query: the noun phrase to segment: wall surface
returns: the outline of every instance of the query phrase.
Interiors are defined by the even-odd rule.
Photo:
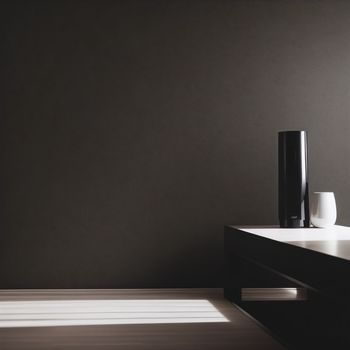
[[[335,191],[338,208],[338,224],[350,224],[350,2],[338,1],[18,1],[8,0],[1,8],[1,103],[0,288],[69,288],[222,286],[223,224],[277,224],[277,134],[279,130],[304,129],[309,131],[311,191]]]

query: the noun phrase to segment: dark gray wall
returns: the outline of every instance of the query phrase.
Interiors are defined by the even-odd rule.
[[[350,106],[350,3],[331,1],[244,1],[50,1],[8,1],[8,6],[2,5],[1,104],[1,177],[0,288],[28,287],[127,287],[220,286],[222,282],[223,224],[277,224],[277,134],[278,130],[309,129],[311,190],[335,191],[339,212],[339,224],[350,224],[350,198],[349,194],[350,162],[349,130]]]

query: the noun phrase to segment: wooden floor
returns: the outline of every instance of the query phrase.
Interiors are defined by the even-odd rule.
[[[284,348],[253,321],[229,302],[223,298],[222,291],[217,289],[160,289],[156,290],[52,290],[0,291],[0,350],[15,349],[82,349],[87,350],[124,349],[128,350],[139,349],[175,349],[179,350],[196,349],[200,350],[213,349],[217,350],[230,349],[238,350],[243,349],[275,350]],[[61,325],[66,321],[70,322],[79,318],[74,312],[79,312],[81,305],[89,312],[84,320],[86,324],[69,326]],[[109,317],[104,320],[96,310],[105,307],[108,302],[112,304]],[[47,313],[47,307],[56,307],[55,314]],[[161,311],[166,313],[166,318],[158,317]],[[133,324],[127,324],[131,312]],[[122,304],[121,310],[113,312],[112,308],[118,308]],[[104,324],[113,321],[120,324]],[[60,326],[54,325],[58,321]],[[98,321],[102,324],[93,324]],[[91,321],[92,325],[87,324]]]

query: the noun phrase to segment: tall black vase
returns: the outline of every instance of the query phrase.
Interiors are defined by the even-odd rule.
[[[308,173],[308,156],[307,135],[306,131],[284,131],[279,133],[279,145],[278,149],[279,165],[279,217],[280,227],[289,228],[309,227],[310,220],[309,215]]]

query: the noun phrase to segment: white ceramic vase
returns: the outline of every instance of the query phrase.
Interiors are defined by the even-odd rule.
[[[337,215],[337,211],[336,206],[335,197],[333,192],[314,192],[311,197],[310,216],[311,223],[316,227],[323,228],[330,227],[334,225],[336,221]]]

